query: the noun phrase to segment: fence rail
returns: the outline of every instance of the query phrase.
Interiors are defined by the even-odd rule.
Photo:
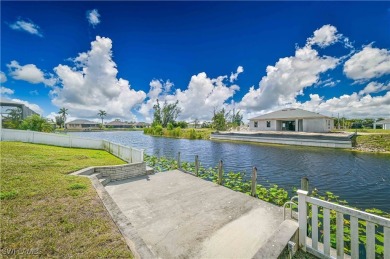
[[[366,259],[376,258],[375,249],[375,234],[376,228],[383,228],[384,237],[383,241],[384,253],[384,259],[390,259],[390,219],[382,217],[333,203],[315,198],[307,196],[308,191],[298,190],[298,200],[299,240],[299,245],[303,250],[324,258],[335,258],[330,254],[331,246],[330,239],[331,239],[330,226],[331,222],[330,217],[331,210],[336,212],[336,258],[344,258],[344,216],[347,215],[350,217],[350,231],[351,253],[351,258],[359,258],[359,220],[364,220],[366,227]],[[311,220],[312,231],[311,240],[311,246],[308,241],[307,226],[308,204],[311,204],[312,219]],[[319,226],[319,207],[323,207],[323,244],[318,240]]]
[[[5,129],[1,129],[1,141],[16,141],[33,143],[40,144],[44,144],[56,146],[78,148],[98,149],[105,150],[114,155],[129,163],[136,163],[143,162],[143,150],[138,149],[121,145],[104,140],[84,138],[66,135],[40,132],[19,130]]]

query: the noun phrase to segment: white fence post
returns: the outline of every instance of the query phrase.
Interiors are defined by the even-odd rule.
[[[314,204],[312,204],[312,245],[313,249],[318,250],[318,206]]]
[[[337,257],[338,259],[340,258],[344,258],[344,217],[342,213],[340,212],[336,212],[336,227],[337,225],[336,232],[336,239]]]
[[[351,245],[351,257],[354,258],[358,258],[359,256],[359,241],[358,218],[353,216],[351,216],[350,219],[350,227]]]
[[[375,224],[367,221],[366,224],[366,258],[369,259],[374,259],[375,257]]]
[[[302,250],[306,252],[306,244],[307,224],[307,208],[306,199],[308,192],[303,190],[299,190],[297,191],[298,195],[298,211],[299,231],[299,246]]]
[[[390,228],[386,227],[384,227],[384,258],[386,259],[390,259]]]

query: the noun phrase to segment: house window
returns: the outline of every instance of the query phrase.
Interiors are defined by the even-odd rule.
[[[258,126],[258,122],[256,120],[254,123],[254,127],[257,128]]]
[[[268,129],[269,128],[271,127],[271,121],[267,121],[266,124]]]

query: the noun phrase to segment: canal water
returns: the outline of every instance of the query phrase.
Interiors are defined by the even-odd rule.
[[[91,138],[103,139],[129,146],[144,149],[147,154],[175,158],[180,150],[182,161],[194,162],[194,155],[198,154],[201,164],[206,167],[213,167],[217,165],[219,160],[223,160],[225,171],[244,172],[249,178],[252,167],[256,166],[258,170],[258,182],[263,185],[277,184],[279,186],[291,191],[293,187],[299,187],[301,178],[305,176],[309,179],[311,188],[316,188],[321,192],[329,191],[348,201],[349,205],[363,209],[370,208],[377,208],[390,213],[390,154],[363,153],[329,148],[322,148],[280,145],[271,145],[238,143],[204,140],[193,140],[146,136],[140,131],[124,131],[122,132],[76,132],[67,134]]]

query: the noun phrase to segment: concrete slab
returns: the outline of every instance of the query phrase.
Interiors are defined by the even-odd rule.
[[[105,188],[115,202],[136,229],[139,235],[153,252],[161,258],[252,258],[283,221],[283,213],[281,208],[246,195],[198,178],[176,170],[152,175],[142,176],[126,180],[109,183]]]

